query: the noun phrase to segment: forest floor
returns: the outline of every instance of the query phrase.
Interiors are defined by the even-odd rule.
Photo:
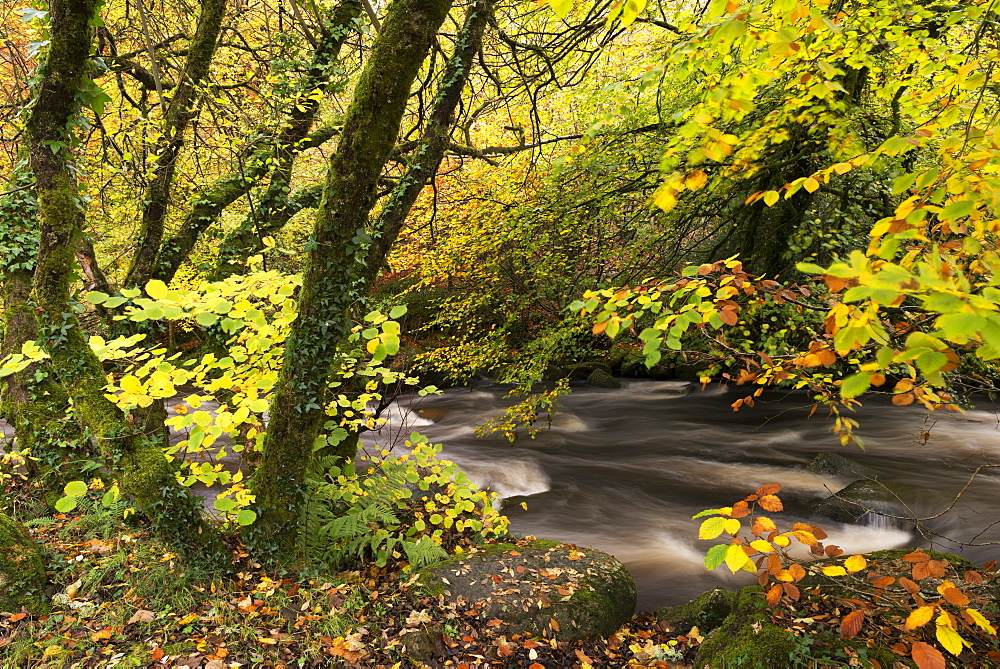
[[[638,614],[611,637],[568,643],[553,639],[523,636],[505,630],[502,621],[485,619],[474,606],[458,608],[431,597],[421,597],[410,588],[415,578],[398,566],[332,573],[294,574],[275,573],[254,562],[238,542],[232,544],[236,578],[222,580],[189,567],[165,545],[150,537],[141,524],[128,522],[95,504],[88,509],[36,518],[25,523],[48,557],[53,609],[48,616],[34,617],[23,612],[0,614],[0,666],[5,667],[263,667],[519,667],[539,669],[554,667],[687,667],[698,643],[647,614]]]

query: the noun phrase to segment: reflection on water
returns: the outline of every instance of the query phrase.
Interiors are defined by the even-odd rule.
[[[1000,419],[996,412],[982,408],[963,414],[928,413],[916,407],[898,407],[874,400],[856,414],[868,450],[841,446],[820,414],[808,420],[809,402],[803,394],[765,393],[754,408],[733,412],[729,404],[744,393],[714,385],[706,391],[681,381],[627,381],[621,391],[581,388],[563,399],[564,408],[538,436],[511,444],[499,437],[476,438],[472,431],[512,402],[503,398],[506,388],[455,389],[438,396],[414,397],[388,407],[385,427],[363,437],[364,451],[379,447],[399,450],[414,429],[444,447],[443,456],[457,462],[474,482],[503,496],[513,531],[602,549],[621,558],[637,579],[640,609],[684,602],[712,587],[749,582],[751,575],[704,571],[702,556],[711,543],[696,540],[698,523],[690,517],[702,509],[728,506],[763,483],[781,482],[786,512],[775,516],[779,524],[810,520],[809,507],[851,481],[809,473],[803,468],[819,451],[839,452],[878,472],[880,477],[915,491],[909,505],[914,513],[928,517],[942,511],[967,481],[971,467],[1000,460]],[[1000,517],[1000,472],[989,471],[970,486],[953,512],[928,523],[933,532],[966,542]],[[929,545],[921,538],[896,528],[846,526],[817,520],[847,553],[910,545]],[[940,539],[935,547],[963,554],[979,564],[1000,556],[994,546],[964,548]],[[1000,542],[1000,526],[988,529],[977,542]],[[920,438],[930,428],[931,439]],[[232,454],[226,465],[236,466]]]

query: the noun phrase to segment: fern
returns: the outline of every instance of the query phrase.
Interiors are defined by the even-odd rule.
[[[332,458],[321,461],[307,480],[309,496],[305,514],[304,549],[309,558],[336,568],[346,568],[372,559],[379,567],[391,561],[405,559],[415,569],[447,557],[447,546],[455,546],[488,532],[497,535],[506,534],[507,520],[493,509],[490,495],[477,490],[452,462],[436,459],[440,448],[415,436],[412,453],[374,462],[368,470],[358,474],[352,465],[341,469],[332,465]]]

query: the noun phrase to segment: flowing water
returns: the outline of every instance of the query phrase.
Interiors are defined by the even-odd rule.
[[[905,500],[915,515],[927,518],[942,511],[969,480],[969,469],[986,462],[1000,463],[1000,413],[989,406],[957,415],[870,401],[856,415],[867,450],[841,446],[821,412],[808,419],[810,403],[804,394],[764,393],[755,407],[733,412],[729,404],[749,391],[712,385],[706,391],[686,382],[635,380],[618,390],[579,388],[562,400],[563,407],[552,419],[550,428],[511,444],[500,437],[476,438],[472,430],[513,402],[504,398],[507,388],[496,386],[448,390],[443,395],[405,398],[390,407],[385,427],[363,437],[365,451],[378,445],[400,450],[412,430],[444,445],[443,455],[463,468],[473,481],[500,494],[513,531],[609,551],[625,563],[637,581],[640,610],[681,603],[715,586],[732,586],[751,581],[749,573],[731,577],[726,569],[706,573],[701,559],[712,542],[697,541],[698,521],[690,518],[700,510],[730,505],[764,483],[781,482],[786,512],[773,515],[779,526],[801,520],[817,522],[848,553],[903,546],[931,546],[925,538],[883,523],[849,526],[810,517],[809,507],[857,478],[841,479],[809,473],[804,467],[818,452],[835,451],[879,472],[879,479],[904,485],[910,492]],[[1000,542],[1000,508],[1000,471],[986,470],[967,488],[953,511],[927,524],[934,533],[968,542]],[[963,547],[937,538],[934,547],[963,554],[979,564],[1000,557],[998,546]]]
[[[856,414],[867,450],[841,446],[821,412],[807,419],[810,404],[805,394],[765,394],[755,407],[733,412],[729,404],[749,391],[712,385],[706,391],[684,381],[627,381],[621,390],[581,388],[565,398],[550,427],[531,439],[476,438],[472,430],[512,401],[503,399],[506,388],[453,389],[441,395],[403,401],[377,435],[366,435],[365,444],[400,444],[413,429],[444,445],[443,456],[458,463],[474,481],[501,494],[514,531],[601,549],[615,555],[626,564],[637,580],[640,610],[684,602],[712,587],[750,581],[751,575],[730,576],[727,569],[706,573],[702,559],[711,542],[696,540],[699,521],[690,517],[702,509],[731,505],[763,483],[780,482],[786,511],[773,516],[780,524],[810,519],[809,507],[859,477],[841,479],[809,473],[804,467],[818,452],[835,451],[879,472],[879,479],[901,483],[913,493],[904,499],[914,513],[925,518],[943,510],[969,479],[969,469],[985,462],[1000,462],[1000,417],[992,409],[953,414],[873,402]],[[953,512],[928,523],[931,530],[966,542],[1000,518],[1000,473],[986,471],[968,488]],[[825,528],[830,540],[850,553],[902,546],[931,545],[918,535],[880,523],[868,526],[842,525],[829,520],[811,519]],[[978,564],[1000,556],[998,546],[964,548],[940,539],[935,547],[964,554]],[[1000,541],[1000,525],[977,538],[976,542]]]

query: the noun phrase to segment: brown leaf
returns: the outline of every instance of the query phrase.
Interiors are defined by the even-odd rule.
[[[554,618],[550,618],[550,627],[554,632],[558,632],[560,631],[560,627],[558,622]]]
[[[142,609],[138,609],[130,618],[126,624],[132,624],[138,622],[150,622],[155,619],[156,615],[154,612]]]
[[[902,406],[907,406],[913,404],[915,397],[913,392],[906,392],[908,393],[897,394],[893,396],[891,400],[893,405]]]
[[[912,575],[913,580],[918,581],[922,580],[931,576],[931,571],[928,562],[918,562],[913,564]]]
[[[903,556],[901,559],[907,562],[916,563],[926,562],[931,559],[929,555],[921,551],[914,551]]]
[[[967,583],[976,584],[980,584],[984,581],[982,575],[978,572],[972,570],[965,572],[964,577]]]
[[[775,553],[768,554],[767,563],[767,572],[773,576],[782,570],[781,558]]]
[[[801,581],[806,575],[806,571],[800,564],[794,563],[789,566],[789,571],[796,582],[797,581]]]
[[[884,576],[876,578],[872,581],[872,585],[876,588],[883,588],[887,587],[895,582],[896,578],[889,576]]]
[[[774,585],[766,592],[766,600],[769,605],[773,607],[777,605],[780,600],[783,591],[781,585]]]
[[[836,557],[843,554],[843,550],[839,546],[833,545],[827,545],[825,551],[828,557]]]
[[[781,587],[787,596],[794,601],[798,601],[801,596],[800,590],[796,586],[789,583],[783,583]]]
[[[920,589],[919,585],[913,581],[905,577],[899,577],[899,585],[905,590],[912,595],[918,593]]]
[[[935,648],[924,642],[917,641],[912,644],[911,651],[911,656],[919,669],[946,669],[945,660],[941,653]]]
[[[947,570],[947,563],[941,560],[930,560],[926,563],[931,577],[936,578],[944,578]]]
[[[864,622],[865,612],[862,608],[851,612],[845,616],[842,620],[840,628],[840,635],[847,639],[850,639],[857,635],[861,628]]]
[[[588,664],[592,665],[595,661],[588,656],[587,656],[585,652],[579,649],[575,649],[575,653],[579,661],[583,664]]]

